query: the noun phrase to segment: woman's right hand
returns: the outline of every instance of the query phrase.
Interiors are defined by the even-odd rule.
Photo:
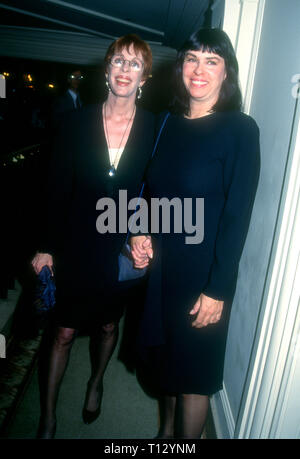
[[[53,259],[51,255],[46,253],[37,253],[33,259],[32,261],[32,265],[35,272],[38,275],[44,266],[46,265],[48,266],[50,270],[52,275],[53,275]]]
[[[151,236],[132,236],[130,239],[131,252],[134,262],[134,267],[142,269],[148,266],[150,261],[153,257],[153,253]]]

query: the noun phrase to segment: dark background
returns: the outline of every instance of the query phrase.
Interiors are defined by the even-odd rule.
[[[39,235],[43,230],[43,219],[45,208],[45,186],[53,136],[53,128],[51,122],[51,114],[54,100],[67,90],[67,77],[72,71],[80,69],[84,77],[80,89],[80,94],[84,105],[104,102],[107,95],[103,64],[92,66],[73,65],[53,62],[11,58],[2,58],[0,72],[10,73],[6,80],[6,99],[0,99],[0,134],[1,138],[0,159],[0,192],[1,200],[0,217],[1,221],[0,234],[0,298],[6,298],[8,289],[13,287],[16,278],[24,286],[30,286],[34,280],[30,266],[30,261],[38,248]],[[136,103],[146,109],[157,113],[168,107],[171,91],[172,63],[158,66],[144,86],[142,98]],[[29,74],[32,81],[27,80]],[[49,88],[50,83],[55,88]]]
[[[172,75],[175,52],[190,35],[201,27],[218,27],[222,24],[225,0],[153,0],[149,2],[112,0],[67,0],[62,4],[53,0],[2,0],[0,4],[0,73],[10,73],[6,80],[6,99],[0,97],[0,298],[7,298],[8,288],[13,288],[16,278],[21,284],[24,297],[36,281],[30,263],[38,247],[39,236],[43,231],[43,217],[45,210],[45,186],[53,137],[52,108],[55,99],[67,90],[67,75],[79,69],[85,77],[79,90],[83,104],[100,103],[105,100],[107,93],[104,74],[103,61],[108,42],[127,33],[136,33],[151,44],[154,60],[152,76],[143,87],[142,98],[136,103],[155,113],[166,109],[170,101],[172,90]],[[21,325],[26,318],[23,313]],[[30,296],[26,304],[31,304]]]
[[[6,80],[6,99],[0,99],[0,114],[1,156],[2,160],[6,154],[22,148],[45,140],[46,130],[50,128],[51,112],[54,99],[67,90],[67,75],[75,70],[80,69],[85,77],[79,90],[83,104],[98,103],[105,100],[107,92],[105,85],[104,70],[102,64],[92,67],[49,62],[45,62],[8,58],[3,58],[1,62],[0,72],[8,72],[9,76]],[[147,109],[156,113],[166,108],[170,99],[170,88],[172,68],[171,63],[158,67],[143,88],[143,95],[138,104]],[[32,81],[28,81],[26,75],[31,75]],[[48,84],[53,84],[55,88],[49,88]]]

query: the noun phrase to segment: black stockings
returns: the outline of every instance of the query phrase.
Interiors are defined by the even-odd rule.
[[[102,327],[100,334],[94,334],[91,336],[90,343],[91,375],[88,385],[87,398],[86,396],[85,408],[91,411],[95,411],[101,402],[103,389],[103,378],[105,370],[117,343],[118,337],[118,326],[113,323]]]
[[[55,435],[56,421],[55,411],[60,385],[68,363],[70,352],[76,333],[75,329],[58,327],[55,332],[54,339],[51,347],[47,365],[45,365],[43,361],[44,355],[42,355],[40,370],[40,386],[41,408],[41,416],[38,434],[38,438],[51,438]]]
[[[209,402],[208,396],[204,396],[196,394],[182,394],[175,397],[169,396],[163,397],[160,401],[160,428],[157,438],[188,438],[193,439],[200,438],[204,428],[208,410]]]
[[[58,327],[55,332],[54,339],[51,345],[50,353],[46,368],[43,364],[43,359],[44,355],[42,355],[40,366],[40,383],[41,405],[41,416],[38,433],[38,438],[53,438],[56,426],[56,405],[60,387],[68,363],[71,348],[77,333],[76,329]],[[101,402],[103,386],[103,376],[110,358],[115,348],[118,337],[118,326],[113,323],[101,327],[101,333],[91,335],[90,343],[91,375],[88,385],[88,389],[85,408],[94,411]]]

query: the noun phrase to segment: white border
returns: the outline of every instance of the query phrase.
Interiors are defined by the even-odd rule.
[[[241,89],[244,101],[243,111],[249,114],[253,89],[256,66],[264,12],[265,0],[225,0],[225,7],[223,29],[230,38],[235,50],[239,64]],[[211,398],[211,403],[212,411],[218,438],[233,438],[236,430],[235,421],[231,408],[230,402],[225,386],[223,390]]]
[[[235,434],[235,438],[278,438],[279,432],[274,426],[278,424],[286,406],[285,398],[282,389],[285,380],[286,387],[292,375],[293,361],[298,358],[294,350],[299,350],[299,327],[294,325],[299,323],[299,282],[297,278],[299,274],[300,241],[299,237],[300,229],[300,108],[298,105],[292,136],[288,166],[275,239],[265,293],[262,304],[262,310],[250,365],[249,377],[246,383],[246,389]]]

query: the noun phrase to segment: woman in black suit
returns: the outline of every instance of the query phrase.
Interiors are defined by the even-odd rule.
[[[37,275],[45,264],[53,268],[56,284],[56,327],[50,355],[46,381],[42,387],[41,415],[38,434],[38,438],[51,438],[55,435],[56,421],[55,411],[59,388],[67,363],[71,346],[77,332],[82,329],[90,331],[91,376],[88,383],[83,413],[84,423],[92,423],[100,413],[104,371],[115,347],[118,334],[118,323],[123,311],[122,293],[117,280],[117,258],[127,233],[118,231],[118,205],[116,209],[116,233],[108,232],[96,223],[99,215],[96,205],[99,199],[110,196],[117,204],[119,190],[126,190],[128,200],[138,195],[145,168],[151,154],[154,131],[154,116],[136,106],[136,97],[140,97],[143,85],[151,73],[152,57],[150,47],[136,35],[131,34],[120,38],[110,45],[105,58],[105,68],[108,97],[102,105],[86,107],[70,116],[60,131],[52,159],[49,184],[49,201],[46,230],[44,241],[32,263]]]
[[[174,102],[171,113],[161,137],[157,151],[147,173],[147,184],[151,198],[179,198],[184,207],[184,198],[192,198],[194,206],[186,214],[184,209],[184,230],[180,233],[171,229],[169,235],[160,230],[158,235],[152,234],[152,250],[149,237],[139,236],[131,238],[132,253],[136,261],[136,266],[141,268],[147,265],[153,249],[154,255],[149,278],[147,298],[142,325],[141,343],[156,384],[161,394],[161,422],[159,437],[197,438],[201,436],[207,413],[209,396],[222,388],[225,347],[231,306],[235,290],[239,262],[247,233],[258,181],[260,164],[258,127],[253,119],[241,112],[241,96],[238,84],[238,65],[230,40],[221,29],[207,29],[194,34],[185,44],[178,54],[176,66],[176,85]],[[204,210],[199,207],[195,205],[197,198],[204,198]],[[189,235],[192,221],[195,226],[193,236]]]

